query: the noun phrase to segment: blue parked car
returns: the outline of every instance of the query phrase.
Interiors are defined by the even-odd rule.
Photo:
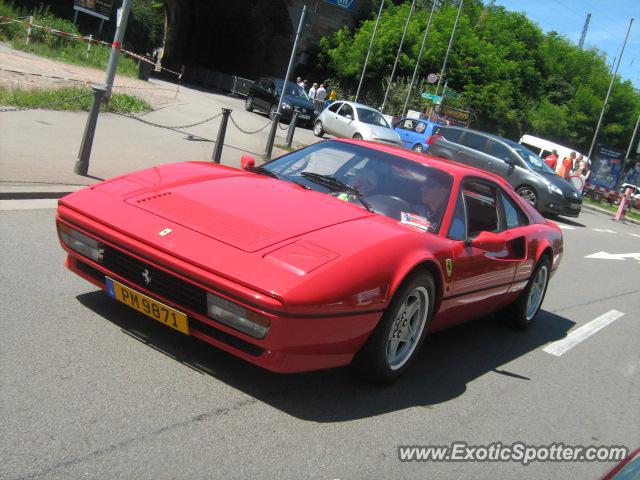
[[[434,127],[444,125],[443,123],[420,119],[410,118],[403,118],[396,123],[394,129],[400,136],[403,143],[403,147],[418,152],[422,152],[428,149],[429,145],[427,142],[430,136],[432,135]]]

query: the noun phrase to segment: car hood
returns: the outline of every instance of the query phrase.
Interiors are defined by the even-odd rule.
[[[554,173],[537,173],[541,176],[547,181],[561,190],[564,197],[569,198],[577,199],[581,199],[581,195],[575,187],[565,179]]]
[[[292,107],[297,107],[301,109],[302,113],[313,114],[314,110],[314,105],[312,101],[288,95],[285,95],[283,100],[292,105]]]
[[[366,129],[370,132],[376,136],[375,140],[398,144],[402,143],[401,139],[397,132],[389,128],[368,124],[361,122],[359,123]]]

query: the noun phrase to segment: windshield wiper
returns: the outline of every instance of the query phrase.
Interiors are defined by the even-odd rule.
[[[302,172],[301,175],[311,180],[328,187],[336,191],[352,193],[368,211],[372,212],[374,211],[370,204],[363,199],[363,194],[358,189],[347,184],[330,175],[325,175],[312,172]]]
[[[311,188],[304,184],[291,179],[285,177],[277,173],[262,166],[258,167],[253,167],[250,171],[277,179],[282,180],[289,181],[299,186],[304,189],[308,190]]]

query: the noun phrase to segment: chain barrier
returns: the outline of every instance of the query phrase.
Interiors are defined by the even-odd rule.
[[[118,115],[133,119],[145,124],[156,127],[171,130],[185,129],[190,128],[204,124],[213,120],[221,116],[223,113],[219,113],[204,120],[184,125],[167,125],[156,123],[128,113],[116,112],[111,112]]]
[[[18,107],[4,108],[0,108],[0,113],[22,111],[43,109],[47,109],[51,107],[63,104],[76,101],[85,97],[92,97],[92,92],[87,92],[74,97],[38,106],[30,107]]]
[[[247,131],[240,127],[233,117],[233,115],[230,115],[230,119],[232,123],[237,129],[243,133],[250,135],[258,133],[264,130],[269,126],[270,126],[272,122],[271,121],[262,127],[254,131]]]

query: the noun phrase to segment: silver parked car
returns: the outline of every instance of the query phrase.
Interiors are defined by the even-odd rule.
[[[392,129],[379,111],[363,104],[345,101],[336,101],[323,110],[314,123],[314,134],[319,137],[326,133],[339,137],[370,140],[395,145],[402,146],[402,141],[399,135]]]

